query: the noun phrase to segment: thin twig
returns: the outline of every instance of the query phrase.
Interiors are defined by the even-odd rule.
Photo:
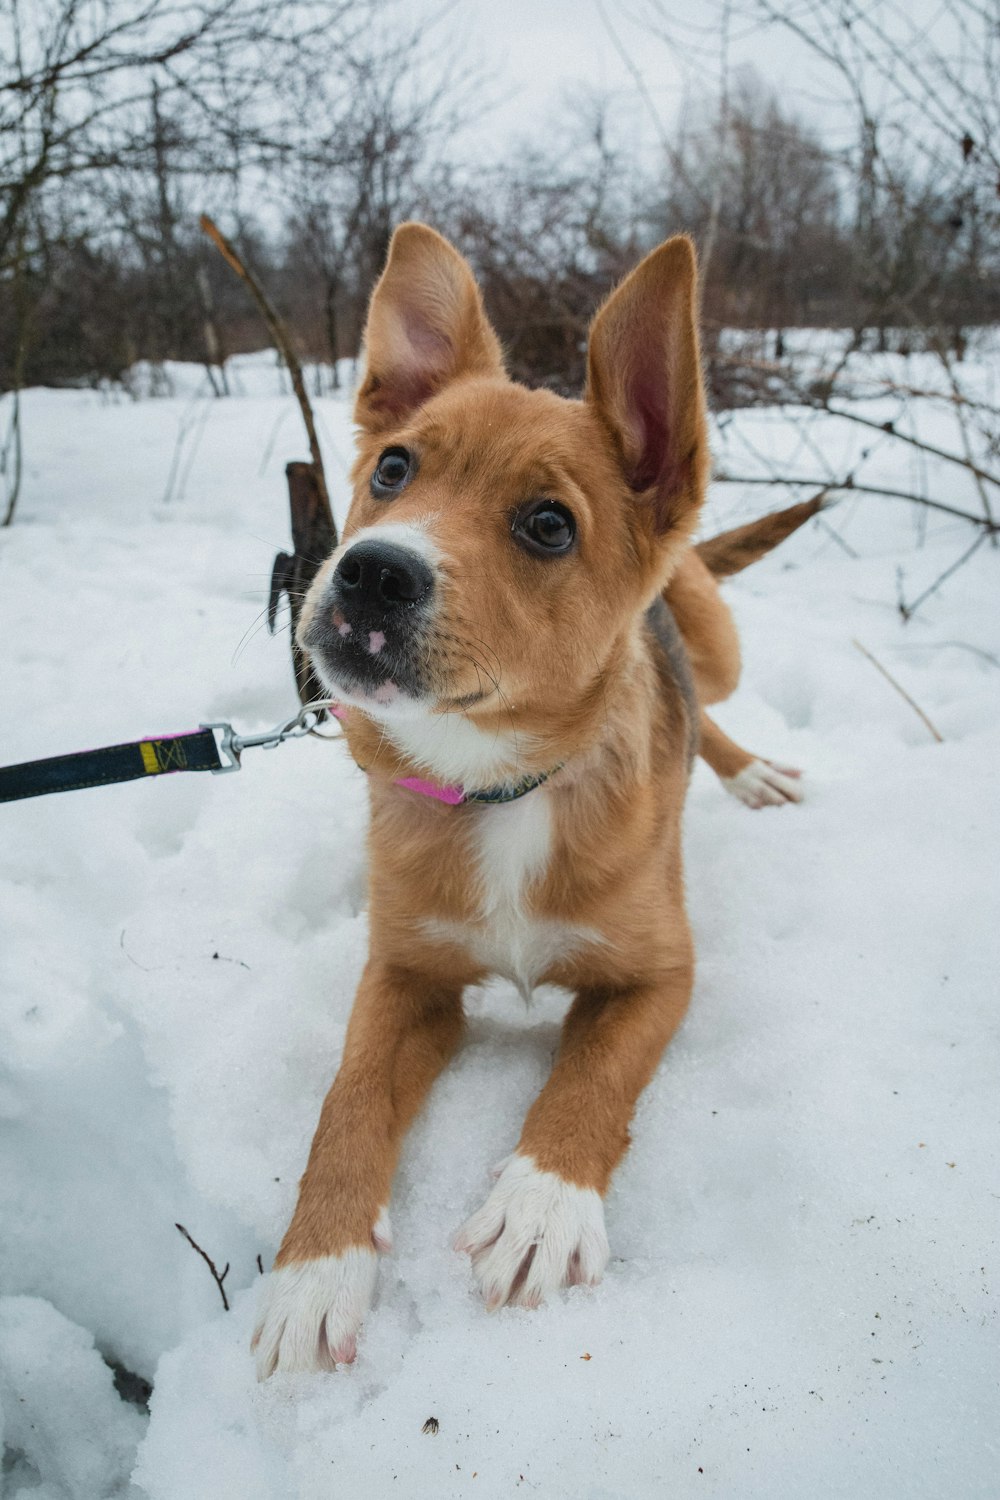
[[[934,594],[941,585],[972,557],[989,533],[983,529],[972,545],[952,564],[933,581],[918,597],[913,603],[907,605],[904,601],[900,589],[899,610],[905,621],[909,620],[923,603]]]
[[[853,637],[852,643],[875,667],[909,705],[919,717],[938,743],[944,743],[943,737],[929,718],[909,694],[868,649]]]
[[[984,481],[1000,488],[1000,477],[982,468],[975,463],[969,446],[966,441],[964,455],[953,453],[900,430],[894,421],[878,422],[860,414],[827,404],[815,405],[810,404],[810,409],[825,412],[834,417],[849,421],[886,435],[939,459],[956,465],[967,470],[980,482]],[[989,510],[989,501],[985,498],[984,509],[988,518],[992,523],[993,517]]]
[[[859,483],[850,476],[842,482],[824,481],[816,477],[796,478],[784,476],[742,476],[720,472],[713,475],[713,482],[731,484],[798,487],[821,487],[831,493],[861,493],[905,500],[968,522],[982,529],[985,535],[1000,532],[1000,522],[989,519],[913,492]]]
[[[286,364],[307,432],[311,456],[322,501],[330,515],[331,528],[333,521],[323,463],[310,402],[306,390],[301,367],[283,323],[259,282],[249,270],[230,241],[224,236],[209,216],[203,213],[200,218],[201,227],[212,240],[225,260],[247,285],[261,313],[275,346]]]
[[[230,1307],[223,1283],[230,1270],[230,1265],[228,1261],[223,1271],[219,1273],[214,1262],[196,1241],[182,1224],[175,1222],[175,1227],[185,1238],[192,1247],[205,1261],[219,1290],[225,1311],[229,1311]]]
[[[964,451],[968,460],[968,466],[973,473],[985,516],[992,522],[994,518],[992,505],[984,487],[983,481],[990,478],[973,464],[973,450],[969,434],[967,412],[960,406],[956,406],[956,415]],[[938,353],[954,393],[959,394],[960,388],[950,359],[946,350],[940,349]],[[996,547],[997,537],[995,532],[991,538],[991,546]]]

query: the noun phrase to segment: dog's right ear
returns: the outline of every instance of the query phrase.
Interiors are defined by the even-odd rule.
[[[467,263],[448,241],[424,224],[409,222],[396,229],[391,242],[386,267],[372,295],[365,334],[366,370],[355,402],[355,421],[365,430],[376,433],[405,421],[413,411],[454,379],[470,375],[503,376],[505,372],[499,342],[485,314],[479,289]]]

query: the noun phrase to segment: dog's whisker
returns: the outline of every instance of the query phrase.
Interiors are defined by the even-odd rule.
[[[234,651],[231,661],[231,665],[236,665],[243,651],[249,643],[259,632],[263,627],[268,612],[265,606],[255,617],[244,633]]]

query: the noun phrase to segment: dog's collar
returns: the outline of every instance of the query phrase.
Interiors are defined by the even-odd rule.
[[[491,804],[501,804],[518,800],[546,782],[561,769],[561,765],[539,775],[525,777],[515,784],[470,791],[459,785],[440,785],[419,777],[395,778],[394,785],[454,806],[470,803]]]
[[[442,785],[421,777],[396,778],[393,784],[411,792],[454,806],[471,803],[488,804],[501,804],[518,800],[546,782],[562,768],[562,762],[547,772],[537,775],[524,777],[514,784],[505,784],[495,787],[470,791],[459,785]],[[345,717],[345,712],[341,704],[331,703],[326,706],[331,715],[342,721]]]

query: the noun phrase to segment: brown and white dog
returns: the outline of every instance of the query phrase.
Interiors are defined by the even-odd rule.
[[[556,1063],[486,1201],[458,1234],[488,1306],[534,1306],[564,1285],[598,1282],[608,1258],[602,1198],[628,1143],[631,1114],[688,1005],[694,967],[681,870],[681,816],[694,749],[751,807],[799,799],[797,772],[774,767],[733,744],[703,712],[737,685],[739,641],[714,579],[760,556],[816,510],[807,503],[695,548],[691,543],[709,468],[697,332],[695,253],[685,237],[662,244],[612,294],[591,325],[587,390],[579,402],[511,382],[468,264],[430,228],[410,223],[398,229],[369,310],[366,373],[355,402],[360,443],[344,540],[316,576],[300,620],[299,639],[339,706],[351,754],[370,775],[370,952],[347,1032],[341,1068],[323,1106],[293,1217],[265,1286],[254,1340],[259,1371],[322,1370],[350,1360],[375,1287],[377,1253],[389,1248],[389,1193],[403,1135],[463,1035],[463,990],[495,974],[512,979],[526,996],[542,982],[572,993]]]

